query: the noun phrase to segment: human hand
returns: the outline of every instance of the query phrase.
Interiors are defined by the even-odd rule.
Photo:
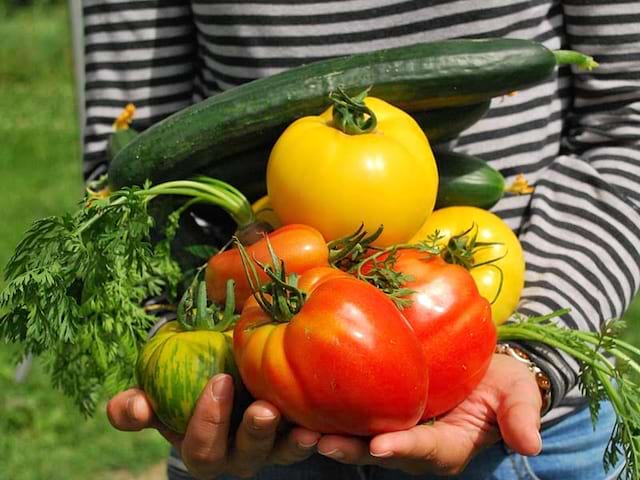
[[[333,435],[325,435],[319,440],[317,452],[344,463],[357,464],[373,464],[404,471],[411,474],[431,473],[441,475],[458,475],[478,452],[502,438],[511,449],[523,455],[537,455],[542,447],[539,431],[542,400],[534,377],[525,365],[505,355],[494,355],[487,373],[481,383],[466,400],[431,424],[422,424],[408,430],[378,435],[369,441],[358,438]]]
[[[219,373],[209,381],[199,399],[185,434],[180,435],[167,429],[156,417],[145,393],[139,389],[129,389],[113,397],[107,405],[107,415],[112,425],[121,431],[137,431],[147,428],[155,428],[177,449],[189,471],[196,478],[209,479],[224,473],[240,477],[251,477],[264,465],[273,464],[285,465],[303,460],[315,452],[315,446],[320,438],[319,434],[296,426],[284,435],[278,435],[277,431],[281,421],[281,415],[273,405],[264,401],[255,401],[245,411],[241,422],[231,441],[229,435],[234,392],[233,381],[229,375]]]

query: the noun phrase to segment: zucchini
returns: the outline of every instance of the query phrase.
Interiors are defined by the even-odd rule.
[[[501,199],[505,190],[505,179],[500,173],[483,160],[475,156],[451,151],[435,147],[434,152],[440,178],[436,203],[436,209],[451,206],[472,206],[489,209]]]
[[[113,188],[142,183],[148,179],[154,182],[187,176],[208,164],[219,163],[240,152],[274,141],[287,125],[300,116],[319,113],[328,106],[328,94],[340,86],[351,95],[371,87],[370,95],[381,98],[408,111],[415,111],[477,103],[541,82],[550,76],[558,63],[581,63],[591,66],[589,57],[573,52],[552,52],[537,42],[514,39],[465,40],[461,39],[426,43],[334,58],[309,64],[235,87],[175,113],[143,132],[122,150],[110,164],[109,181]]]

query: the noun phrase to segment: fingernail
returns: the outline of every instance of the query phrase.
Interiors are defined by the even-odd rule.
[[[269,426],[273,422],[276,417],[272,415],[265,415],[261,416],[253,416],[252,421],[252,427],[255,429],[263,429]]]
[[[316,441],[314,441],[309,443],[297,442],[297,446],[301,449],[306,450],[310,449],[316,446],[318,442]]]
[[[388,458],[394,455],[392,451],[385,451],[380,453],[370,452],[370,454],[371,456],[379,458]]]
[[[135,420],[139,420],[140,414],[138,397],[132,396],[127,401],[127,407],[126,405],[128,416],[129,414],[130,419]]]
[[[224,400],[230,396],[230,392],[231,380],[228,375],[222,375],[215,379],[212,385],[212,395],[214,400],[219,401]]]
[[[345,458],[345,457],[344,453],[337,449],[336,449],[326,452],[318,452],[321,454],[328,457],[338,460]]]
[[[539,447],[538,451],[533,455],[535,456],[539,455],[542,451],[542,447],[543,448],[541,435],[539,431],[536,432],[538,437],[539,443]]]

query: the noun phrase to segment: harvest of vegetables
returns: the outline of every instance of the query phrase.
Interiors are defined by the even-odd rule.
[[[290,421],[320,432],[365,435],[404,429],[452,410],[476,388],[489,366],[498,340],[543,342],[572,356],[583,365],[581,384],[596,418],[600,399],[610,400],[619,419],[604,460],[607,466],[626,459],[625,478],[640,478],[640,387],[626,372],[640,373],[640,351],[617,338],[620,324],[612,321],[601,333],[570,330],[553,322],[556,314],[534,318],[519,317],[517,308],[524,282],[525,264],[519,239],[500,218],[486,210],[507,194],[502,176],[478,158],[431,146],[454,137],[486,113],[491,98],[536,84],[565,62],[593,69],[594,60],[577,52],[551,51],[534,42],[498,39],[443,41],[318,62],[235,88],[180,112],[140,134],[129,130],[111,144],[113,158],[105,190],[92,186],[75,214],[38,220],[26,234],[3,272],[8,283],[0,295],[0,336],[45,359],[55,385],[72,398],[89,415],[101,399],[136,383],[145,390],[160,420],[175,432],[184,433],[201,390],[213,373],[228,372],[256,398],[273,402]],[[191,214],[193,205],[212,205],[225,211],[237,225],[236,234],[192,271],[177,263],[174,239],[180,235],[180,215]],[[163,294],[177,317],[148,340],[147,333],[157,319],[145,300]],[[149,205],[161,197],[181,200],[181,207],[164,219],[153,218]],[[251,200],[268,193],[254,208],[244,192],[251,192]],[[167,224],[163,232],[153,228],[157,223]],[[276,219],[278,224],[266,225],[264,218]]]

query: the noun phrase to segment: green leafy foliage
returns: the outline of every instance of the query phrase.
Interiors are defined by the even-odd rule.
[[[625,461],[625,468],[620,478],[627,480],[640,479],[640,386],[637,381],[640,370],[640,349],[620,339],[620,334],[625,328],[625,322],[618,320],[606,322],[600,332],[590,332],[574,330],[554,323],[553,318],[569,313],[567,309],[544,316],[526,318],[519,316],[516,322],[498,326],[498,336],[501,341],[515,340],[540,342],[564,352],[576,359],[581,364],[580,387],[588,401],[593,422],[597,421],[601,401],[606,400],[610,401],[616,414],[617,420],[603,459],[605,468],[609,469],[617,464],[622,457]]]
[[[154,245],[149,242],[153,220],[147,211],[147,201],[138,189],[126,189],[104,199],[88,199],[75,214],[40,219],[28,230],[5,269],[6,286],[0,295],[0,336],[7,341],[21,344],[21,354],[29,352],[42,357],[55,385],[74,400],[83,413],[91,415],[101,395],[114,393],[133,384],[133,369],[138,352],[154,319],[142,306],[145,299],[164,293],[174,297],[181,274],[180,269],[171,257],[169,244],[175,231],[176,219],[171,223],[166,239]]]

